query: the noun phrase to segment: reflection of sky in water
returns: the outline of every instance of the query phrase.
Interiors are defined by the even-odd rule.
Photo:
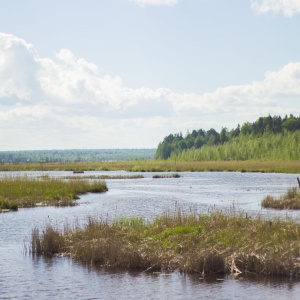
[[[144,179],[106,180],[109,192],[101,194],[88,194],[81,197],[78,206],[66,208],[45,207],[22,209],[15,213],[0,214],[0,299],[156,299],[227,299],[236,297],[242,299],[266,299],[280,294],[280,299],[298,299],[300,284],[285,278],[279,280],[253,277],[241,275],[235,278],[225,276],[224,281],[215,278],[202,280],[197,276],[187,276],[176,273],[168,276],[139,273],[114,273],[83,266],[67,258],[60,258],[32,257],[23,253],[29,243],[31,231],[34,226],[44,227],[49,222],[61,228],[67,222],[73,226],[75,222],[84,223],[88,216],[99,216],[110,220],[119,216],[142,216],[150,220],[156,215],[168,211],[172,212],[177,207],[190,211],[207,212],[212,209],[225,210],[235,209],[254,214],[260,213],[272,216],[277,215],[286,216],[286,211],[261,210],[260,202],[268,193],[277,196],[286,193],[288,188],[297,184],[296,174],[239,173],[235,172],[204,172],[202,173],[181,173],[182,178],[152,179],[153,173],[143,173]],[[31,172],[27,176],[39,176],[47,174],[56,177],[72,175],[72,172]],[[134,175],[134,173],[121,172],[86,172],[77,176],[94,175]],[[297,217],[298,212],[288,212],[289,216]],[[5,176],[11,173],[0,173]]]

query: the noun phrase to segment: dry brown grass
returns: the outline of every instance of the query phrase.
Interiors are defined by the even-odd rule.
[[[245,215],[230,215],[220,212],[209,215],[201,214],[195,214],[185,215],[179,210],[174,213],[167,213],[157,218],[150,224],[139,218],[125,218],[117,220],[111,224],[104,220],[89,219],[87,225],[82,228],[77,227],[63,232],[49,228],[40,235],[35,228],[32,238],[32,250],[36,253],[51,254],[65,252],[75,259],[87,263],[99,264],[104,267],[135,269],[151,272],[156,271],[177,271],[189,273],[198,273],[203,275],[221,273],[253,273],[269,275],[300,276],[300,225],[288,220],[265,220],[258,216],[252,219]],[[47,246],[53,244],[53,250]],[[44,242],[50,238],[50,242]]]
[[[270,208],[284,210],[282,209],[299,210],[300,208],[300,194],[297,189],[297,187],[292,187],[290,188],[289,188],[286,194],[281,196],[278,198],[273,198],[275,197],[269,195],[264,198],[261,204],[263,208]]]

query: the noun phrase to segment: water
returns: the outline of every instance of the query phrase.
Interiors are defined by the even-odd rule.
[[[78,222],[84,224],[89,216],[99,216],[111,220],[119,216],[140,216],[150,220],[155,216],[167,210],[172,211],[178,206],[187,211],[207,212],[214,210],[239,210],[255,215],[259,213],[266,217],[279,216],[284,218],[287,216],[298,221],[298,212],[275,212],[260,208],[260,201],[268,194],[276,196],[285,193],[288,188],[297,184],[296,175],[290,174],[242,173],[230,172],[194,173],[181,173],[181,178],[159,179],[152,179],[153,173],[143,173],[144,179],[106,180],[109,192],[101,194],[90,194],[82,196],[78,206],[67,208],[44,207],[21,209],[16,213],[0,213],[0,299],[130,299],[269,299],[299,299],[300,281],[284,278],[270,278],[240,275],[235,277],[228,276],[200,279],[200,275],[184,275],[179,273],[165,274],[156,274],[124,272],[110,272],[94,267],[83,265],[68,258],[64,258],[37,256],[33,257],[28,253],[31,231],[34,226],[44,227],[48,222],[61,227],[67,222],[71,224]],[[39,176],[47,174],[54,177],[70,176],[71,172],[30,172],[27,176]],[[85,172],[85,175],[115,174],[130,175],[135,174],[121,172]],[[0,176],[5,176],[9,173],[0,173]]]

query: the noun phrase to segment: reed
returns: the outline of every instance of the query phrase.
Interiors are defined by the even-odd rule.
[[[32,207],[42,205],[69,206],[75,205],[74,200],[78,199],[80,195],[88,192],[99,193],[107,191],[106,182],[97,180],[96,181],[82,180],[67,180],[51,178],[46,176],[42,178],[30,178],[26,176],[18,177],[7,176],[0,178],[0,207],[7,205],[21,207]]]
[[[259,216],[252,218],[244,214],[231,214],[219,212],[211,214],[184,213],[179,209],[173,213],[166,213],[156,218],[150,223],[140,218],[120,218],[109,224],[107,220],[90,218],[85,226],[62,232],[49,226],[41,235],[34,228],[32,238],[32,249],[33,253],[48,254],[66,253],[74,259],[87,263],[97,264],[107,268],[116,268],[137,269],[145,272],[160,271],[177,271],[187,273],[198,273],[204,276],[209,274],[226,273],[251,273],[300,277],[300,224],[287,220],[274,219],[269,221]],[[53,249],[48,247],[49,243],[43,241],[48,239],[53,240],[60,242],[54,243]]]
[[[35,170],[49,171],[53,170],[58,171],[71,171],[75,170],[88,171],[105,171],[122,170],[139,172],[143,172],[147,171],[152,172],[159,172],[172,171],[176,172],[185,171],[224,171],[267,172],[290,173],[300,173],[300,161],[275,161],[271,162],[267,161],[179,161],[175,159],[170,159],[168,160],[140,160],[107,162],[95,162],[57,163],[35,163],[13,164],[0,164],[0,171],[18,171],[22,170],[27,171]]]
[[[274,196],[267,195],[262,201],[261,205],[265,208],[270,208],[282,210],[285,209],[297,210],[300,209],[300,193],[297,191],[297,187],[292,187],[288,189],[287,193],[277,198],[273,197]]]

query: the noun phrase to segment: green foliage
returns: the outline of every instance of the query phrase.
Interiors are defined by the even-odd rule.
[[[300,159],[300,130],[278,134],[265,134],[260,136],[246,135],[241,135],[221,145],[210,146],[206,145],[199,149],[190,149],[182,152],[176,156],[177,160],[190,161],[239,161],[251,160],[270,161],[296,161]]]
[[[279,116],[275,116],[261,117],[253,123],[248,122],[230,131],[226,128],[222,128],[220,133],[213,129],[211,129],[206,132],[202,129],[189,133],[184,137],[180,134],[171,134],[164,139],[158,146],[155,157],[157,159],[177,158],[181,160],[201,161],[224,160],[299,160],[300,156],[299,146],[300,138],[300,117],[295,117],[292,115],[283,119]]]

